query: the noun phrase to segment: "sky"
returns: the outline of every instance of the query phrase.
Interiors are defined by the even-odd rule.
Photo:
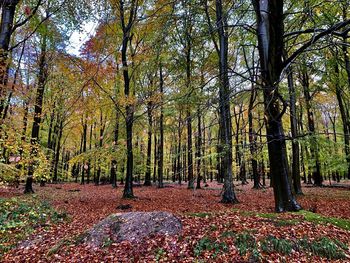
[[[90,21],[90,22],[83,24],[81,30],[77,30],[73,32],[71,36],[69,41],[70,43],[67,48],[68,53],[74,55],[79,56],[80,54],[80,49],[84,43],[88,40],[90,36],[94,35],[97,25],[98,24],[94,21]]]

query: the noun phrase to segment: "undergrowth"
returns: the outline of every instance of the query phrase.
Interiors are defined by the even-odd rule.
[[[67,214],[58,212],[52,208],[48,202],[38,200],[35,195],[31,197],[21,198],[12,198],[8,199],[6,198],[0,199],[0,259],[3,254],[15,246],[19,241],[24,240],[27,236],[33,232],[35,228],[42,227],[48,227],[52,224],[56,224],[67,219]]]

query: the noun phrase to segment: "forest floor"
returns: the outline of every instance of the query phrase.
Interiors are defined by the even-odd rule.
[[[13,201],[33,202],[34,206],[47,210],[36,215],[32,210],[22,208],[22,213],[29,213],[29,217],[36,221],[40,219],[42,223],[31,225],[34,229],[18,239],[25,239],[13,246],[14,239],[8,238],[5,243],[0,243],[0,253],[7,251],[0,259],[3,262],[260,262],[350,262],[350,188],[332,188],[326,187],[318,188],[303,186],[304,195],[297,198],[304,210],[297,213],[274,214],[273,192],[271,188],[256,190],[252,189],[252,185],[239,185],[235,187],[240,204],[226,205],[219,203],[222,184],[210,183],[205,189],[187,190],[186,185],[166,184],[166,188],[160,189],[154,187],[134,187],[134,194],[138,197],[129,201],[121,199],[123,187],[112,189],[110,185],[83,185],[72,183],[66,184],[51,184],[44,187],[35,187],[36,194],[30,197],[22,195],[21,189],[8,189],[0,188],[0,200],[9,207],[13,207]],[[85,232],[108,215],[128,211],[166,211],[174,213],[182,221],[183,229],[180,236],[153,236],[139,243],[114,243],[107,239],[102,248],[91,248],[82,242]],[[0,228],[0,234],[6,234],[10,237],[17,235],[24,225],[13,223],[8,229]],[[0,223],[6,221],[12,214],[7,212],[6,217],[1,213]],[[131,209],[125,210],[116,209],[120,205],[131,205]],[[53,209],[34,204],[46,201]],[[49,217],[47,221],[43,216]]]

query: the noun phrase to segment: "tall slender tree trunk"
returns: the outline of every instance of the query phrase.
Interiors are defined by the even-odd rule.
[[[217,169],[216,179],[218,183],[223,183],[223,179],[222,164],[221,159],[222,149],[220,141],[221,139],[220,132],[221,134],[220,129],[219,129],[218,133],[216,149],[216,154],[217,152],[216,159],[216,171]]]
[[[314,113],[311,107],[311,97],[309,87],[309,77],[306,68],[303,68],[301,74],[303,89],[305,101],[306,109],[308,120],[308,127],[309,133],[311,137],[310,144],[310,149],[312,157],[315,161],[315,168],[313,169],[312,176],[314,181],[314,185],[318,186],[322,186],[323,179],[321,173],[321,165],[319,160],[318,143],[316,136],[315,127]]]
[[[347,115],[348,115],[346,119],[343,119],[343,115],[342,117],[344,132],[344,137],[345,151],[348,168],[347,171],[347,178],[350,179],[350,124],[349,113],[347,110]],[[348,32],[343,36],[343,41],[342,50],[344,58],[345,65],[345,69],[347,74],[348,88],[350,91],[350,61],[348,49],[348,39],[349,37]],[[342,3],[343,7],[342,9],[343,17],[343,21],[346,21],[348,17],[347,18],[348,8],[348,3],[344,2],[345,3]],[[344,102],[343,104],[342,102],[343,106],[344,108]],[[345,129],[345,125],[347,126]]]
[[[41,51],[39,59],[38,87],[37,88],[35,99],[34,116],[31,137],[31,162],[28,168],[28,173],[26,181],[24,193],[34,193],[33,187],[32,187],[34,171],[35,164],[33,160],[34,160],[38,153],[40,124],[41,124],[43,100],[46,82],[48,73],[47,64],[47,57],[46,53],[47,45],[47,39],[46,35],[44,35],[41,42]]]
[[[294,196],[291,187],[289,177],[289,168],[287,155],[285,137],[282,122],[282,117],[287,107],[284,102],[278,91],[278,85],[280,78],[282,67],[283,44],[284,26],[283,21],[284,17],[283,10],[283,1],[277,0],[253,0],[257,21],[258,45],[260,60],[262,80],[262,88],[264,97],[265,113],[267,118],[266,127],[271,177],[273,181],[273,185],[275,202],[275,208],[277,212],[288,211],[296,211],[301,209]],[[280,109],[280,102],[283,102],[283,110]]]
[[[144,185],[147,186],[151,186],[151,165],[152,145],[152,130],[153,126],[152,109],[152,104],[150,101],[147,106],[148,124],[148,129],[147,148],[147,152],[146,167],[145,180]]]
[[[182,168],[183,179],[185,183],[188,181],[187,172],[187,158],[186,160],[187,154],[187,149],[186,145],[183,145],[182,148],[182,158],[183,170]]]
[[[223,11],[223,5],[221,0],[216,0],[216,22],[219,38],[220,53],[219,54],[219,122],[221,153],[221,167],[222,177],[224,180],[223,192],[221,202],[226,203],[237,203],[238,201],[234,191],[232,165],[233,160],[232,153],[232,129],[230,105],[230,93],[228,71],[228,34],[227,15]]]
[[[14,19],[17,4],[19,3],[19,0],[5,0],[7,1],[2,1],[1,6],[2,14],[1,14],[0,37],[0,132],[2,128],[1,128],[3,117],[3,112],[5,108],[6,98],[6,88],[8,80],[8,56],[10,40],[11,38]]]
[[[164,118],[162,100],[161,103],[160,109],[159,124],[159,134],[158,155],[158,185],[159,189],[164,187],[163,180],[163,173],[164,153],[164,129],[163,120]],[[164,83],[162,65],[160,61],[159,70],[160,77],[159,82],[159,90],[163,100]]]
[[[248,122],[250,150],[251,156],[251,161],[254,184],[253,187],[255,189],[259,189],[261,188],[260,179],[260,175],[258,171],[258,162],[256,158],[257,152],[257,147],[256,142],[257,138],[253,125],[253,108],[256,95],[256,91],[254,86],[252,86],[252,90],[248,109]]]
[[[199,189],[201,188],[200,181],[201,183],[201,166],[202,142],[202,133],[201,120],[201,116],[199,108],[197,111],[197,133],[196,148],[197,170],[197,179],[196,188]]]
[[[200,170],[201,172],[202,170],[202,175],[203,183],[207,184],[208,172],[207,165],[207,161],[204,157],[206,156],[206,134],[205,121],[205,117],[203,114],[202,119],[202,127],[203,131],[201,137],[202,137],[201,142],[201,146],[202,152],[200,157],[203,157],[203,159],[201,163],[202,167]]]
[[[83,143],[82,148],[82,152],[85,153],[87,149],[87,122],[86,117],[85,115],[83,122],[83,132],[82,137]],[[81,179],[81,183],[82,185],[85,184],[85,174],[87,171],[86,167],[86,163],[83,163]]]
[[[119,0],[119,7],[120,19],[123,35],[121,53],[123,69],[124,89],[124,94],[127,101],[129,100],[131,95],[130,82],[129,67],[128,63],[127,54],[128,46],[131,41],[131,32],[136,18],[137,8],[137,0],[132,0],[129,8],[129,12],[125,12],[124,8],[125,8],[123,0]],[[133,189],[133,133],[134,111],[134,105],[128,102],[125,108],[126,144],[127,151],[126,172],[126,177],[123,195],[123,198],[134,198]],[[128,13],[128,18],[125,17],[126,13]]]
[[[28,114],[29,112],[28,101],[25,100],[23,103],[24,111],[22,122],[23,122],[22,133],[21,139],[23,142],[26,141],[27,128],[28,124]]]
[[[180,186],[182,182],[181,169],[181,135],[181,130],[182,132],[181,125],[181,111],[179,112],[178,127],[178,137],[177,154],[177,158],[176,173],[178,177],[178,182]]]
[[[99,149],[102,149],[103,143],[104,134],[105,126],[105,122],[103,118],[103,115],[102,110],[101,108],[100,115],[100,122],[99,137],[99,141],[98,143]],[[101,165],[100,160],[98,160],[98,164],[97,175],[95,183],[95,185],[99,185],[100,184],[101,172]]]
[[[192,118],[190,109],[191,105],[190,106],[191,102],[187,106],[188,108],[186,112],[187,132],[187,147],[188,151],[187,156],[187,160],[188,182],[188,189],[193,189],[194,187],[193,163],[193,159],[192,138]],[[191,39],[188,32],[187,33],[187,37],[186,58],[186,76],[187,90],[190,91],[191,87],[191,48],[192,42],[191,44]]]
[[[63,130],[63,120],[60,120],[59,129],[58,135],[56,148],[55,151],[54,167],[53,176],[53,181],[56,182],[58,181],[58,174],[59,160],[61,147],[61,143]]]
[[[153,183],[156,183],[157,179],[157,171],[158,155],[158,149],[157,149],[158,144],[157,135],[155,131],[154,134],[154,152],[153,157],[154,155],[153,164]],[[155,127],[157,126],[155,125],[154,125]]]
[[[47,147],[50,149],[52,149],[51,145],[52,141],[52,134],[53,126],[55,118],[55,102],[54,102],[52,111],[51,112],[50,116],[49,129],[48,134]]]
[[[292,140],[292,170],[293,188],[295,193],[299,195],[302,194],[300,175],[300,162],[299,143],[297,139],[298,134],[297,125],[296,97],[293,76],[293,72],[291,66],[287,70],[288,78],[289,95],[290,101],[290,120]]]
[[[171,154],[172,170],[172,182],[175,183],[177,178],[176,177],[176,163],[177,157],[176,159],[177,150],[177,146],[178,145],[174,144],[171,147]],[[175,138],[175,134],[174,137],[172,138]],[[175,142],[177,141],[175,140],[174,140]]]
[[[301,149],[300,154],[301,166],[303,174],[303,180],[305,184],[312,184],[311,179],[310,177],[310,182],[307,181],[308,177],[306,174],[306,168],[304,160],[304,156],[306,155],[306,156],[308,155],[308,151],[306,147],[302,145],[301,144],[300,151]],[[298,104],[300,104],[299,111],[298,126],[299,132],[300,134],[304,134],[303,115],[303,107],[301,103]]]
[[[236,166],[241,167],[242,160],[241,155],[239,141],[240,120],[241,112],[241,107],[240,109],[238,113],[237,114],[235,107],[233,110],[236,129],[235,130],[235,136],[234,134],[235,140],[235,156]],[[240,172],[237,172],[236,180],[239,181],[240,177]]]
[[[192,189],[194,188],[194,184],[193,165],[193,159],[192,140],[192,117],[190,112],[188,109],[186,118],[187,120],[187,151],[188,149],[187,156],[187,167],[188,185],[188,189]]]
[[[339,79],[340,78],[339,73],[339,67],[337,63],[335,65],[335,73],[336,81],[335,85],[336,91],[336,95],[343,126],[344,140],[344,149],[348,166],[347,176],[349,180],[350,174],[350,122],[349,118],[344,101],[344,98],[343,91],[340,86]],[[349,84],[350,86],[350,81]]]

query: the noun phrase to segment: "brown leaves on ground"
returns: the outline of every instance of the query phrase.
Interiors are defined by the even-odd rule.
[[[112,189],[110,185],[101,186],[70,184],[49,185],[43,188],[36,187],[37,195],[44,199],[49,200],[56,209],[66,211],[71,219],[65,223],[47,227],[39,227],[28,240],[6,254],[3,260],[7,262],[127,262],[151,262],[155,261],[192,262],[198,259],[208,262],[244,262],[252,260],[252,253],[240,253],[234,238],[238,234],[247,233],[259,247],[263,239],[269,236],[286,239],[294,242],[305,237],[315,240],[322,237],[327,237],[338,240],[349,246],[350,242],[350,232],[331,225],[317,225],[303,220],[301,215],[285,213],[271,217],[260,216],[259,213],[273,213],[274,206],[272,189],[253,190],[251,185],[236,186],[237,195],[240,203],[236,205],[226,205],[219,203],[222,184],[210,183],[208,189],[187,190],[186,186],[170,185],[162,189],[154,187],[138,187],[134,189],[135,199],[125,200],[121,199],[123,189],[120,185],[117,189]],[[119,243],[109,240],[105,240],[105,244],[100,248],[92,248],[83,243],[86,231],[110,214],[131,211],[165,211],[172,212],[181,219],[183,226],[182,234],[174,237],[166,236],[154,236],[138,243],[132,243],[125,241]],[[311,210],[322,215],[350,219],[350,199],[349,190],[322,188],[303,188],[305,195],[298,199],[305,210]],[[283,261],[290,262],[319,262],[327,260],[293,248],[291,254],[269,253],[260,255],[266,260],[273,262]],[[131,205],[130,209],[124,210],[116,209],[121,205]],[[2,193],[0,196],[9,196],[11,193]]]

